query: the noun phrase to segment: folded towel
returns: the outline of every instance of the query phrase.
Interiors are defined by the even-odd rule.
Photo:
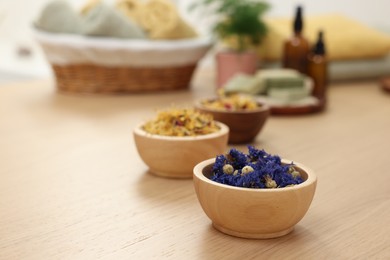
[[[321,15],[309,16],[305,17],[305,22],[304,35],[308,38],[309,42],[314,43],[317,37],[319,28],[325,32],[325,36],[327,51],[327,58],[331,61],[365,59],[383,57],[389,54],[390,50],[390,35],[381,31],[370,27],[356,20],[340,14],[325,14]],[[292,35],[291,26],[293,22],[291,18],[277,18],[268,17],[266,20],[268,31],[267,35],[264,40],[258,48],[259,56],[266,61],[281,61],[283,54],[283,43]]]
[[[146,38],[145,34],[140,27],[136,25],[131,21],[124,16],[118,11],[105,4],[101,3],[93,8],[85,15],[82,26],[82,30],[83,34],[90,36],[96,36],[124,38]]]
[[[165,0],[150,0],[142,5],[139,11],[139,15],[137,16],[141,25],[149,32],[149,37],[153,39],[172,39],[193,38],[197,36],[197,34],[194,29],[183,20],[180,16],[178,11],[172,2]]]
[[[80,34],[82,21],[77,12],[65,1],[59,0],[48,3],[44,8],[43,8],[39,17],[34,24],[36,28],[49,32],[56,33],[65,33]]]

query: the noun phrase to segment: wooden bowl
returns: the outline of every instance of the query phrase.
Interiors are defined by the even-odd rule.
[[[162,177],[179,178],[192,178],[193,167],[198,163],[217,154],[222,154],[226,152],[227,148],[229,128],[224,123],[216,122],[220,129],[220,131],[211,134],[185,137],[176,137],[157,135],[145,132],[142,128],[143,124],[138,125],[133,132],[136,147],[141,158],[149,168],[151,173]]]
[[[229,136],[229,144],[236,144],[249,143],[253,141],[260,132],[265,124],[270,112],[269,106],[263,103],[258,102],[258,108],[249,110],[232,111],[215,109],[206,107],[202,103],[208,100],[200,100],[195,104],[195,108],[199,111],[206,113],[212,114],[214,119],[227,125],[230,129]],[[210,102],[214,99],[209,99]]]
[[[317,179],[313,171],[301,164],[294,162],[294,168],[299,171],[304,181],[303,183],[291,187],[267,189],[241,188],[218,183],[209,179],[210,177],[215,159],[209,159],[197,164],[194,168],[194,185],[198,199],[205,213],[211,220],[214,227],[221,232],[238,237],[262,239],[278,237],[285,235],[291,232],[296,224],[302,219],[309,208],[315,192]],[[292,162],[285,160],[281,162],[287,164]]]
[[[380,80],[380,85],[383,91],[390,93],[390,77],[385,77]]]

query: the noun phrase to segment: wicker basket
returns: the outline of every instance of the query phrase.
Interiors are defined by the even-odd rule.
[[[36,32],[36,36],[55,74],[57,87],[59,91],[82,93],[129,93],[159,91],[171,91],[189,88],[193,74],[199,61],[207,52],[213,43],[208,39],[202,38],[191,40],[169,41],[125,40],[101,38],[90,38],[77,35],[53,34],[41,32]]]

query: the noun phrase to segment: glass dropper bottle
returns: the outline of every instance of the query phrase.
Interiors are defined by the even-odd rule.
[[[293,34],[284,44],[283,55],[283,59],[282,64],[284,68],[289,68],[294,69],[302,73],[307,74],[307,57],[309,53],[310,48],[308,40],[304,37],[303,32],[304,23],[303,20],[303,10],[301,6],[297,6],[295,16],[293,23]]]

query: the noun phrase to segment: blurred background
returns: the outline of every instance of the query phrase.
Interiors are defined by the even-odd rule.
[[[38,15],[40,11],[49,0],[0,0],[0,83],[26,79],[45,78],[52,76],[50,68],[44,57],[42,51],[34,39],[32,32],[31,24]],[[304,0],[300,1],[290,0],[278,1],[275,0],[267,2],[271,5],[270,11],[266,15],[270,17],[289,17],[293,16],[295,7],[299,4],[304,7],[304,13],[306,16],[330,13],[337,13],[345,15],[361,22],[369,26],[384,32],[390,32],[390,21],[389,17],[390,3],[388,0],[377,0],[373,1],[367,0],[320,1],[314,1]],[[209,28],[206,19],[199,23],[199,14],[188,11],[188,7],[195,0],[173,0],[186,19],[195,26],[196,25],[199,32],[207,32]],[[81,7],[87,1],[73,0],[68,0],[77,8]],[[202,62],[203,65],[214,61],[209,55]],[[114,2],[108,0],[105,2]]]

